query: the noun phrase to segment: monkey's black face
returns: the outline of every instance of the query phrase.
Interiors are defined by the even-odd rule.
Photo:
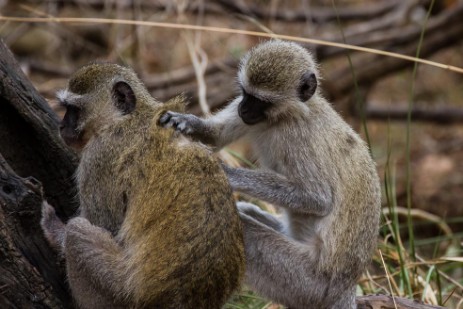
[[[243,98],[239,105],[238,110],[238,114],[245,124],[249,125],[253,125],[258,123],[267,119],[266,111],[271,107],[271,103],[260,99],[248,94],[243,89]]]
[[[83,132],[78,129],[78,125],[81,114],[81,108],[71,105],[66,105],[66,112],[62,121],[60,125],[60,134],[63,139],[67,145],[77,150],[81,150],[86,143],[83,138]]]

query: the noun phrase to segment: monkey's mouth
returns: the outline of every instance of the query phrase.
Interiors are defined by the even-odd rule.
[[[244,96],[243,101],[239,105],[238,110],[238,114],[245,124],[249,125],[253,125],[265,120],[267,117],[265,112],[270,105],[254,98],[249,99],[248,96]]]
[[[258,123],[266,119],[265,115],[264,114],[256,115],[257,114],[247,112],[240,109],[239,111],[239,115],[245,124],[249,125],[253,125]]]
[[[87,141],[84,137],[84,132],[77,132],[73,130],[70,133],[68,128],[65,127],[63,128],[64,127],[60,128],[60,135],[63,140],[66,144],[68,146],[79,152],[82,150],[85,145]]]

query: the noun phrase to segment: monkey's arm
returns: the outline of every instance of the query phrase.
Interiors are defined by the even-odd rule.
[[[202,142],[211,146],[216,150],[218,150],[244,135],[248,129],[239,116],[237,110],[240,100],[236,99],[218,113],[206,119],[203,119],[191,114],[183,114],[169,111],[162,116],[158,122],[165,127],[171,127],[185,135],[189,136],[195,140]]]
[[[232,168],[223,164],[223,166],[232,187],[235,190],[294,211],[319,216],[324,216],[330,213],[332,208],[332,197],[330,187],[316,181],[310,180],[306,180],[303,186],[289,180],[284,176],[271,171],[254,170],[241,168]]]
[[[65,255],[68,267],[68,276],[76,278],[81,284],[93,284],[98,287],[107,295],[123,297],[127,294],[123,284],[127,281],[124,265],[126,264],[123,257],[123,248],[117,243],[109,232],[99,227],[93,225],[86,219],[82,217],[77,217],[70,220],[66,226],[65,249]]]
[[[56,214],[55,209],[45,201],[43,201],[42,206],[42,217],[40,223],[46,239],[50,245],[56,250],[60,252],[64,250],[65,225],[61,220]]]

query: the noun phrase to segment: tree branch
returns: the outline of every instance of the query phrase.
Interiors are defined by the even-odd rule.
[[[281,9],[274,11],[264,10],[255,5],[246,5],[242,2],[230,0],[218,0],[217,2],[226,9],[231,12],[245,15],[255,17],[259,19],[272,19],[290,22],[306,22],[308,17],[315,23],[323,23],[335,20],[338,18],[345,21],[363,19],[371,19],[382,15],[393,9],[401,1],[380,1],[379,3],[371,4],[365,4],[361,6],[347,7],[340,8],[336,13],[331,7],[325,8],[317,8],[311,7],[310,12],[282,10]]]
[[[397,297],[393,297],[386,295],[370,295],[368,296],[361,296],[356,298],[358,309],[413,309],[435,309],[444,308],[444,307],[425,304],[416,300],[412,300],[405,298]]]
[[[412,121],[418,121],[431,122],[436,124],[447,125],[455,123],[463,123],[463,108],[442,107],[430,109],[419,107],[414,107],[411,112]],[[366,111],[366,117],[370,120],[379,120],[383,121],[392,120],[407,120],[408,112],[408,108],[391,107],[385,108],[372,105],[369,105]],[[399,104],[404,106],[407,104]]]
[[[421,58],[426,58],[438,51],[446,47],[450,46],[463,39],[463,20],[461,17],[463,13],[463,3],[460,3],[450,10],[443,12],[437,16],[429,20],[420,54]],[[367,54],[363,54],[353,61],[357,84],[360,86],[369,86],[379,79],[413,64],[412,62],[396,58],[379,56]],[[354,81],[350,67],[345,67],[330,74],[326,79],[325,87],[332,100],[337,100],[347,95],[351,94],[354,88]],[[414,56],[416,52],[416,45],[421,31],[421,27],[416,27],[412,34],[407,33],[403,35],[409,39],[405,40],[399,37],[395,42],[390,43],[390,50],[407,55]],[[395,44],[398,40],[399,44]]]

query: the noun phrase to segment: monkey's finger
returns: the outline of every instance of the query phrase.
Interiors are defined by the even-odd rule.
[[[170,121],[173,115],[172,112],[168,111],[166,113],[162,115],[159,119],[159,124],[162,125],[166,126],[167,125],[172,126],[172,122],[171,124]]]

